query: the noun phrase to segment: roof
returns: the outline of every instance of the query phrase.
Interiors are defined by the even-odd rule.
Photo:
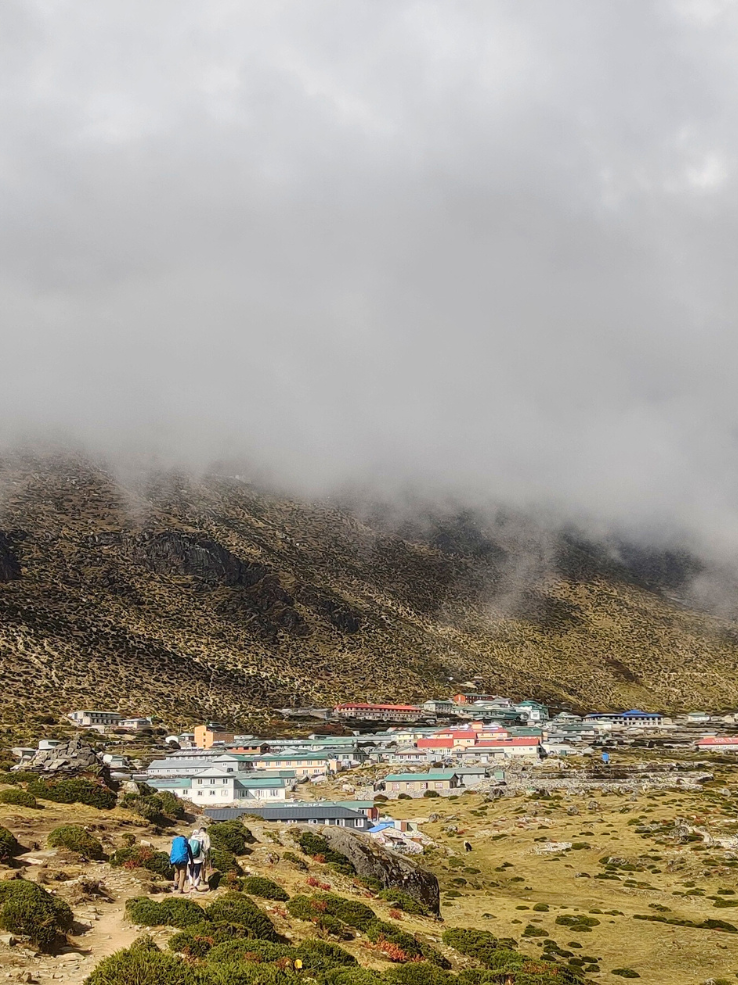
[[[588,719],[605,718],[636,718],[651,719],[664,717],[659,713],[650,713],[641,711],[636,709],[622,712],[603,712],[591,713],[584,717]]]
[[[332,805],[324,805],[315,801],[315,805],[295,804],[286,803],[278,806],[250,806],[246,808],[216,809],[206,809],[205,813],[214,820],[227,820],[247,814],[257,815],[266,820],[299,820],[324,819],[328,820],[343,819],[365,820],[364,816],[358,812],[343,807]]]
[[[165,787],[170,788],[189,788],[191,785],[191,780],[188,778],[178,778],[174,777],[170,778],[163,777],[159,778],[154,778],[146,781],[149,785],[155,788]]]
[[[380,832],[388,828],[394,828],[394,822],[380,822],[368,829],[368,833],[372,834]]]
[[[233,774],[229,774],[235,777],[237,784],[243,788],[249,789],[258,788],[283,788],[285,784],[284,778],[278,777],[255,777],[249,776],[243,777]]]
[[[449,780],[458,774],[454,770],[449,770],[445,771],[436,771],[424,773],[416,773],[390,774],[384,778],[386,782],[393,782],[438,781]]]
[[[336,705],[334,710],[346,710],[350,709],[373,710],[413,711],[422,711],[421,706],[413,705],[387,704],[379,704],[353,702]]]
[[[508,747],[530,747],[539,745],[539,739],[535,737],[510,737],[512,738],[490,739],[481,739],[471,748],[484,748],[497,747],[501,748]]]
[[[289,753],[267,754],[255,757],[251,757],[251,761],[266,762],[264,761],[272,762],[289,760],[292,761],[326,761],[333,758],[329,753],[319,752],[305,752],[303,753]]]
[[[716,745],[733,744],[738,745],[738,736],[705,736],[698,741],[697,745]]]

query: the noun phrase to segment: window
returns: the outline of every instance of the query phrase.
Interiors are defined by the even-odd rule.
[[[216,791],[214,790],[209,790],[210,796],[215,796]]]

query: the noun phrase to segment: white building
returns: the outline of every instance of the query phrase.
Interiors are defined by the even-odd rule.
[[[216,767],[212,767],[191,778],[189,798],[195,804],[214,806],[235,803],[241,803],[245,800],[255,800],[261,802],[272,802],[286,800],[286,788],[284,779],[276,777],[240,777],[232,772],[227,772]]]
[[[132,731],[139,731],[151,728],[152,726],[152,722],[150,718],[145,717],[141,718],[128,718],[122,719],[117,723],[117,727],[120,728]]]
[[[215,767],[226,773],[248,773],[251,769],[251,763],[244,757],[233,754],[225,754],[221,752],[216,752],[212,755],[192,756],[173,756],[160,760],[155,760],[149,765],[146,778],[189,777],[202,773],[205,769]]]
[[[101,729],[105,727],[117,725],[122,717],[117,713],[107,711],[91,710],[78,710],[68,714],[68,718],[77,725],[81,727]]]

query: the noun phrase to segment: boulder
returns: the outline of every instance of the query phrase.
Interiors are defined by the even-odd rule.
[[[440,900],[439,885],[435,875],[395,852],[378,845],[372,837],[335,826],[325,826],[320,829],[321,836],[325,838],[331,848],[347,857],[359,876],[377,879],[386,888],[399,888],[415,898],[435,913],[439,912]],[[315,828],[311,826],[309,830],[314,832]]]
[[[100,756],[93,747],[77,736],[68,742],[60,744],[53,749],[38,751],[35,755],[27,769],[42,773],[64,773],[73,774],[91,771],[102,765]]]

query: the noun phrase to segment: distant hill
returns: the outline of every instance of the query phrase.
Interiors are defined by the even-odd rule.
[[[732,619],[698,610],[688,602],[692,582],[703,575],[702,565],[686,554],[590,544],[571,532],[546,533],[524,518],[500,514],[484,521],[467,512],[390,515],[388,509],[301,502],[260,492],[235,478],[164,475],[124,481],[85,460],[26,457],[0,462],[0,714],[6,721],[39,710],[55,714],[83,704],[162,714],[171,725],[211,716],[237,723],[256,722],[268,707],[353,699],[416,700],[447,694],[460,682],[478,676],[486,690],[522,697],[530,694],[570,708],[619,708],[639,705],[664,709],[738,706],[738,639]]]

